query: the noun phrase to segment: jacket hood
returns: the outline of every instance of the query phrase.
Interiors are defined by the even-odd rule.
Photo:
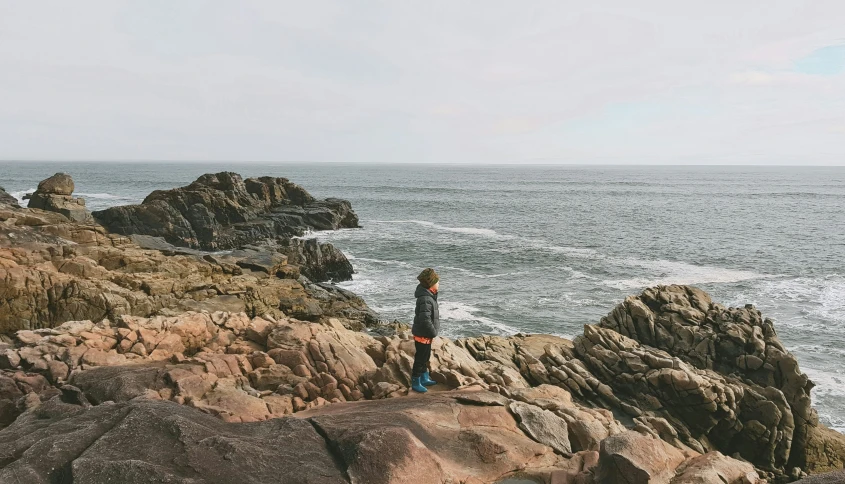
[[[421,284],[418,284],[415,291],[414,296],[418,298],[419,297],[427,295],[433,297],[433,294],[426,288]]]

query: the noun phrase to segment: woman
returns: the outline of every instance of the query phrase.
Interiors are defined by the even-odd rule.
[[[426,387],[437,384],[430,377],[428,367],[431,351],[432,340],[438,335],[439,327],[439,309],[437,299],[439,287],[439,275],[431,268],[425,268],[417,278],[419,283],[415,291],[416,303],[415,316],[412,331],[416,349],[412,373],[412,390],[422,393],[428,392]]]

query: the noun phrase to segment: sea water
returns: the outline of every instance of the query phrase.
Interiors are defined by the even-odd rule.
[[[141,201],[150,191],[185,185],[203,173],[229,170],[248,176],[284,176],[300,184],[316,196],[349,198],[364,228],[315,234],[343,250],[356,268],[355,280],[341,284],[360,295],[385,318],[409,321],[413,316],[415,277],[425,267],[434,267],[441,276],[441,328],[448,337],[539,332],[571,337],[581,333],[585,324],[596,323],[626,296],[657,284],[693,284],[709,292],[717,302],[735,306],[752,303],[773,321],[784,344],[798,357],[801,367],[817,385],[811,395],[824,423],[845,432],[845,168],[761,167],[645,167],[307,164],[201,163],[49,163],[22,162],[0,164],[0,185],[19,198],[55,172],[66,171],[74,177],[77,192],[92,210]]]

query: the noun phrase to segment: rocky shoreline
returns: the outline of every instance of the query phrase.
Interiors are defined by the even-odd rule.
[[[0,442],[0,482],[230,482],[495,483],[517,478],[546,483],[781,483],[845,467],[845,436],[820,425],[811,403],[812,384],[777,336],[774,324],[753,307],[725,308],[693,286],[659,286],[627,299],[572,341],[548,335],[487,336],[457,340],[435,339],[431,374],[439,384],[428,395],[407,394],[414,346],[405,325],[382,323],[361,298],[325,282],[351,277],[353,267],[335,247],[298,237],[309,231],[359,226],[349,201],[317,200],[300,187],[281,178],[242,179],[232,172],[203,176],[187,187],[152,193],[142,204],[89,213],[73,195],[73,180],[61,173],[41,183],[26,209],[0,189]]]

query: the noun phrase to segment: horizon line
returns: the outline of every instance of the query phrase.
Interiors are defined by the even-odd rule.
[[[684,166],[692,167],[711,166],[756,167],[845,167],[845,160],[839,163],[831,164],[814,164],[789,162],[781,163],[777,162],[765,163],[691,162],[644,162],[630,163],[608,162],[580,163],[576,162],[550,161],[476,162],[434,161],[415,161],[411,162],[393,161],[337,161],[315,160],[210,160],[128,159],[111,160],[105,159],[0,159],[0,164],[31,163],[117,163],[125,164],[142,163],[157,164],[161,163],[198,164],[204,163],[211,164],[263,164],[267,165],[278,164],[333,164],[366,165],[448,165],[471,166],[563,166],[586,167],[669,166],[679,167]]]

